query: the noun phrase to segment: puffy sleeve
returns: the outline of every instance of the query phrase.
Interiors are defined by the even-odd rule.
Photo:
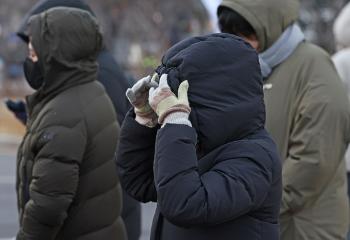
[[[251,149],[260,159],[252,157],[239,157],[235,158],[231,156],[218,155],[214,165],[210,170],[200,175],[198,169],[198,162],[196,154],[196,146],[197,138],[195,130],[190,127],[182,125],[172,125],[168,124],[158,132],[156,144],[155,171],[155,181],[158,199],[158,204],[161,212],[167,220],[177,225],[185,227],[193,227],[219,224],[242,216],[253,210],[258,208],[265,199],[273,183],[272,170],[272,162],[268,155],[261,147],[257,146]],[[251,150],[246,149],[248,153]],[[279,205],[279,201],[275,204]]]
[[[150,128],[140,125],[134,120],[133,111],[130,110],[122,125],[119,146],[117,154],[117,162],[118,172],[122,186],[129,195],[135,199],[142,202],[157,201],[157,194],[155,190],[153,168],[155,143],[157,128]]]
[[[79,167],[84,155],[86,143],[86,135],[84,123],[80,122],[73,127],[59,126],[51,126],[39,131],[39,136],[34,144],[35,148],[35,156],[32,175],[32,178],[29,184],[29,194],[30,198],[25,207],[22,222],[22,226],[18,234],[17,239],[22,240],[30,239],[45,240],[55,239],[55,237],[67,216],[67,211],[75,196],[79,180]]]

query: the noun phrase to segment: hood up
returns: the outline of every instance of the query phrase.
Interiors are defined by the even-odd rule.
[[[157,68],[158,74],[168,73],[168,82],[174,92],[176,92],[181,81],[189,80],[189,100],[192,111],[190,117],[192,123],[198,134],[199,145],[199,153],[203,155],[224,144],[233,141],[242,139],[258,130],[264,128],[265,118],[265,108],[263,96],[263,85],[257,53],[251,46],[240,38],[229,34],[214,34],[206,36],[191,38],[183,41],[174,46],[167,51],[162,60],[162,65]]]
[[[220,12],[222,7],[226,7],[231,9],[238,13],[248,21],[255,31],[260,45],[260,50],[262,52],[269,48],[282,34],[287,27],[297,21],[299,14],[299,0],[223,0],[218,9],[218,15]]]
[[[17,35],[24,41],[28,43],[29,42],[28,33],[28,22],[31,16],[39,14],[54,7],[68,7],[75,8],[87,11],[93,15],[95,15],[94,14],[90,7],[85,3],[81,0],[41,0],[36,3],[29,11],[25,16],[17,32]]]
[[[102,46],[102,36],[97,21],[89,12],[73,8],[57,7],[42,13],[42,14],[33,16],[29,21],[29,33],[33,47],[38,57],[45,81],[43,85],[35,95],[36,102],[48,96],[52,97],[65,89],[78,85],[96,80],[98,67],[96,60]]]

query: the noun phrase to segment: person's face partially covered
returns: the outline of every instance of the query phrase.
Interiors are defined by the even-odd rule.
[[[259,42],[256,36],[257,35],[252,35],[248,37],[242,35],[238,35],[242,38],[247,42],[255,49],[256,49],[257,52],[261,51],[260,50]]]
[[[29,41],[28,47],[29,53],[28,57],[34,62],[37,62],[38,61],[38,57],[32,45],[31,41]]]

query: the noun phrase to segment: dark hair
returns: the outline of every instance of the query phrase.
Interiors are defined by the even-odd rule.
[[[220,30],[224,33],[228,33],[237,35],[241,35],[245,37],[249,37],[256,34],[255,30],[253,28],[246,19],[243,18],[240,14],[233,10],[229,8],[221,6],[218,10],[219,26]]]

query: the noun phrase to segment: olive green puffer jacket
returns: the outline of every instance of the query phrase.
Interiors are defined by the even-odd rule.
[[[303,41],[284,62],[274,68],[272,73],[265,81],[266,127],[276,143],[283,163],[283,195],[280,216],[281,240],[345,240],[348,229],[348,202],[346,176],[346,170],[344,158],[345,151],[350,139],[350,106],[347,98],[347,94],[332,63],[329,55],[313,44]],[[261,51],[268,49],[277,41],[287,27],[297,21],[299,9],[299,0],[224,0],[220,5],[236,11],[248,21],[254,29],[257,35]]]
[[[97,70],[96,57],[102,45],[101,35],[95,19],[85,11],[67,8],[55,8],[32,18],[29,26],[33,47],[37,54],[44,77],[44,83],[38,91],[27,98],[29,118],[27,125],[27,132],[19,149],[17,164],[17,188],[20,219],[20,228],[17,240],[88,240],[93,239],[114,240],[126,240],[124,225],[120,217],[121,211],[121,190],[117,176],[114,158],[119,130],[112,104],[102,86],[96,80]]]

